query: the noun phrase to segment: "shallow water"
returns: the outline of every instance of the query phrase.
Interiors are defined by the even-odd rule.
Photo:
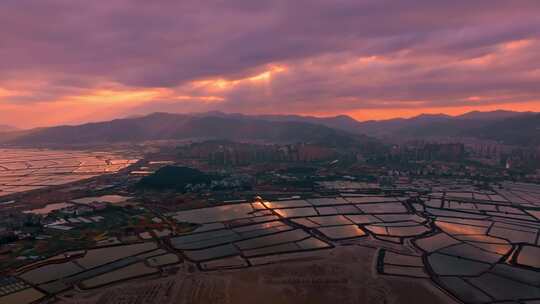
[[[360,237],[364,236],[366,233],[355,225],[346,225],[345,226],[341,226],[323,227],[316,229],[329,238],[335,240],[351,238]]]
[[[40,149],[0,149],[0,196],[9,195],[22,192],[44,188],[49,186],[65,184],[90,178],[104,174],[113,173],[125,168],[138,160],[124,159],[120,156],[114,153],[104,153],[80,151],[46,150]]]
[[[159,270],[149,267],[142,263],[136,263],[123,268],[106,273],[89,279],[82,282],[82,285],[87,288],[92,288],[112,283],[118,281],[155,273]]]
[[[62,209],[68,207],[73,206],[73,204],[67,203],[56,203],[52,204],[49,204],[42,208],[29,210],[28,211],[24,211],[24,213],[27,213],[39,215],[46,215],[54,211]]]
[[[241,204],[227,205],[221,206],[197,209],[177,212],[174,217],[177,221],[181,222],[200,223],[210,223],[215,222],[228,221],[238,219],[252,217],[251,213],[255,211],[250,203],[243,203]]]
[[[191,260],[196,261],[202,261],[231,256],[238,255],[240,252],[234,246],[230,244],[219,246],[206,249],[198,250],[187,250],[183,252],[186,257]]]
[[[102,203],[106,203],[115,204],[124,202],[132,198],[119,195],[103,195],[105,196],[93,197],[86,197],[73,200],[72,201],[72,202],[82,204],[88,204],[96,202]]]

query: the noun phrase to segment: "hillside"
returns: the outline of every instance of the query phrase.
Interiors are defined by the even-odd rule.
[[[212,112],[196,113],[191,115],[201,117],[207,117],[209,116],[227,118],[240,118],[244,119],[248,118],[268,121],[273,122],[297,122],[321,125],[331,128],[345,131],[355,133],[361,124],[362,123],[346,115],[342,115],[325,117],[321,117],[297,115],[247,115],[239,113],[226,113],[218,111],[210,111]]]
[[[382,137],[387,137],[395,135],[403,129],[421,127],[433,123],[450,121],[452,117],[444,114],[424,114],[408,119],[400,118],[385,120],[361,122],[356,128],[356,132],[360,132],[371,136]]]
[[[530,144],[535,141],[518,140],[517,138],[534,138],[537,134],[532,126],[535,122],[529,122],[529,125],[522,127],[519,121],[534,121],[534,117],[538,115],[532,112],[524,112],[500,111],[488,112],[471,112],[457,116],[450,116],[442,114],[429,115],[424,114],[408,119],[393,119],[387,120],[362,122],[356,131],[372,136],[394,140],[410,139],[430,137],[471,137],[475,138],[497,140],[502,142],[511,143]],[[515,130],[506,130],[510,128]]]
[[[142,189],[147,189],[162,190],[167,189],[182,190],[189,184],[207,184],[211,182],[214,177],[192,168],[187,167],[168,166],[158,169],[154,174],[145,177],[137,184],[137,188]]]
[[[532,146],[540,146],[540,114],[534,114],[521,117],[510,118],[498,121],[492,122],[484,126],[470,131],[464,132],[461,134],[469,134],[472,136],[499,141],[499,142],[511,145]]]
[[[342,115],[331,117],[316,117],[310,116],[288,115],[262,115],[260,116],[256,116],[257,118],[266,120],[279,122],[288,121],[301,122],[324,125],[325,126],[336,129],[343,130],[350,132],[354,132],[358,133],[358,129],[361,124],[360,122],[346,115]]]

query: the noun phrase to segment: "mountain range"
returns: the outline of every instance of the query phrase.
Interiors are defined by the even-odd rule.
[[[268,121],[279,122],[302,122],[323,125],[331,128],[345,131],[357,134],[363,134],[374,137],[383,138],[410,137],[414,138],[419,137],[438,137],[442,136],[467,137],[469,132],[471,136],[492,137],[479,130],[492,124],[497,123],[497,127],[502,128],[507,120],[510,125],[513,119],[520,120],[524,118],[528,118],[534,120],[534,116],[540,113],[530,112],[518,112],[510,111],[498,110],[489,112],[472,111],[458,116],[452,116],[444,114],[423,114],[410,118],[400,118],[384,120],[358,121],[346,115],[342,115],[331,117],[320,117],[293,115],[262,115],[248,116],[241,114],[228,114],[220,112],[213,112],[197,114],[204,116],[210,115],[222,117],[249,117]],[[526,129],[522,132],[526,135],[530,131]],[[513,127],[518,127],[515,123]]]
[[[540,113],[526,112],[495,111],[491,112],[471,112],[458,116],[450,116],[442,114],[430,115],[425,114],[407,119],[396,119],[381,121],[363,122],[358,124],[357,132],[380,138],[386,138],[390,140],[405,139],[432,138],[472,138],[497,141],[504,144],[526,146],[538,146],[540,142]]]
[[[473,111],[457,116],[452,116],[444,114],[423,114],[410,118],[399,118],[386,120],[359,122],[356,131],[362,133],[378,137],[420,137],[435,136],[433,137],[448,136],[467,137],[467,131],[485,126],[495,122],[535,115],[531,112],[518,112],[498,110],[497,111],[485,112]]]
[[[341,147],[354,145],[369,146],[378,145],[377,140],[361,134],[357,134],[319,124],[293,120],[277,121],[242,115],[217,113],[195,114],[184,114],[154,113],[146,116],[129,118],[72,126],[61,126],[21,131],[3,134],[0,138],[0,143],[15,145],[75,145],[132,142],[137,142],[153,140],[191,140],[222,139],[240,141],[253,141],[279,143],[307,142]]]
[[[323,125],[327,127],[356,134],[362,134],[392,142],[414,139],[439,138],[472,138],[497,141],[504,144],[526,146],[540,146],[540,113],[497,110],[488,112],[473,111],[457,116],[452,116],[444,114],[423,114],[410,118],[399,118],[386,120],[370,121],[361,122],[345,115],[330,117],[321,117],[290,115],[266,115],[250,116],[259,119],[278,122],[302,122]],[[213,115],[224,116],[247,117],[241,114],[227,114],[214,111]]]
[[[424,114],[410,118],[401,118],[385,120],[360,122],[346,115],[331,117],[321,117],[290,115],[248,115],[232,113],[212,112],[188,114],[155,113],[144,116],[119,119],[109,121],[70,126],[61,126],[20,131],[4,132],[0,135],[0,143],[19,145],[70,144],[80,144],[134,142],[153,140],[184,140],[221,139],[241,141],[255,141],[281,143],[302,142],[321,143],[332,146],[371,145],[376,147],[379,143],[374,138],[382,139],[390,142],[407,139],[451,137],[486,139],[512,145],[535,146],[540,145],[540,113],[504,111],[500,110],[489,112],[470,112],[456,117],[443,114]]]

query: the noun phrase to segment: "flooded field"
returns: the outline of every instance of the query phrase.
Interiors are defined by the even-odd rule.
[[[26,191],[34,190],[50,186],[60,185],[94,177],[102,174],[113,173],[125,168],[138,160],[126,159],[116,154],[105,152],[68,151],[54,150],[22,149],[0,149],[0,197],[3,196]]]
[[[88,204],[97,202],[100,203],[104,203],[115,204],[122,203],[132,198],[118,195],[103,195],[105,196],[95,197],[86,197],[78,199],[73,200],[72,202],[79,204]]]
[[[182,262],[179,257],[162,249],[158,249],[157,244],[152,242],[144,242],[146,243],[127,244],[87,250],[74,253],[66,253],[44,261],[29,265],[21,270],[18,278],[13,278],[9,280],[0,281],[0,303],[9,298],[19,298],[17,290],[26,291],[29,286],[27,282],[50,294],[56,294],[70,289],[79,283],[82,288],[93,288],[119,281],[134,278],[159,272],[161,267]],[[25,292],[20,296],[27,296]],[[1,288],[3,283],[6,288]]]
[[[540,186],[516,184],[507,184],[496,193],[471,189],[427,194],[413,199],[409,198],[374,196],[351,196],[241,204],[178,212],[173,217],[178,220],[209,223],[194,233],[173,238],[170,242],[190,260],[197,263],[205,270],[235,268],[277,263],[290,259],[300,259],[305,254],[343,244],[352,245],[381,243],[376,258],[376,271],[380,274],[393,277],[428,279],[459,300],[469,303],[485,303],[522,300],[524,304],[540,298]]]
[[[54,204],[49,204],[42,208],[34,209],[26,211],[24,212],[27,213],[39,215],[46,215],[54,211],[63,209],[64,208],[72,206],[74,204],[64,203],[52,203]]]
[[[258,280],[262,287],[291,286],[322,296],[302,302],[323,303],[328,299],[346,295],[364,297],[373,294],[366,282],[383,289],[379,303],[395,303],[384,297],[398,293],[404,299],[421,296],[414,291],[425,288],[419,303],[535,303],[540,297],[540,185],[507,184],[496,191],[481,190],[470,187],[406,196],[358,195],[341,195],[293,200],[255,201],[167,213],[168,220],[193,224],[197,227],[189,232],[162,235],[159,242],[138,242],[86,249],[73,254],[66,253],[27,266],[4,284],[9,287],[0,288],[0,299],[22,299],[43,296],[35,293],[31,287],[52,296],[75,290],[95,290],[109,285],[126,284],[143,280],[151,284],[165,277],[171,267],[183,267],[187,272],[179,271],[177,279],[182,282],[181,272],[202,281],[196,284],[209,284],[207,278],[226,274],[247,284],[254,277],[269,275]],[[215,296],[215,285],[199,287]],[[328,289],[315,287],[319,281],[334,286]],[[120,198],[86,198],[90,201]],[[306,272],[289,271],[296,268]],[[357,294],[364,289],[366,294]]]
[[[126,267],[113,271],[95,277],[82,282],[82,286],[85,288],[94,288],[100,286],[106,285],[111,283],[123,280],[155,273],[158,271],[156,268],[152,268],[147,266],[142,263],[137,263]]]
[[[12,293],[1,298],[2,302],[0,303],[5,304],[26,304],[33,303],[38,300],[45,297],[45,294],[44,294],[36,289],[32,288],[29,288],[18,292]]]

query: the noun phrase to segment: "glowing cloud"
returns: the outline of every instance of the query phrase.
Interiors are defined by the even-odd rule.
[[[222,2],[189,0],[160,3],[110,0],[106,4],[89,1],[8,1],[0,3],[0,40],[0,124],[12,124],[23,128],[63,123],[77,123],[166,110],[184,112],[217,110],[248,113],[288,113],[326,115],[349,114],[361,119],[374,119],[417,115],[423,112],[457,113],[466,110],[508,109],[540,111],[540,18],[540,7],[537,0],[447,1],[299,0],[253,1],[229,0],[225,6]]]
[[[271,65],[268,70],[255,75],[237,79],[232,79],[232,80],[221,78],[196,81],[192,83],[194,87],[199,88],[204,88],[210,91],[230,90],[237,86],[249,84],[255,84],[266,83],[270,81],[277,74],[286,71],[286,69],[284,66],[276,65]]]

